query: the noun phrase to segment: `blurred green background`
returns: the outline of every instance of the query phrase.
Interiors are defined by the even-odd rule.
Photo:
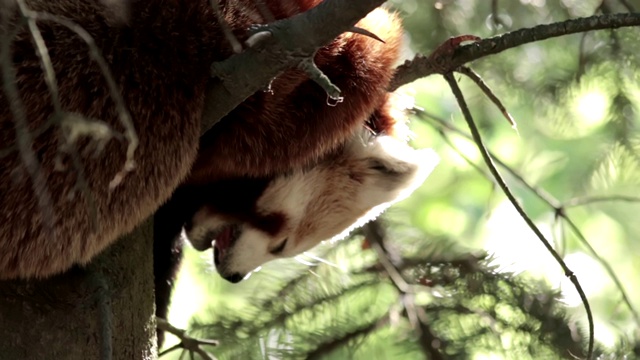
[[[397,96],[425,110],[410,116],[414,147],[431,147],[441,156],[441,163],[418,191],[384,215],[389,241],[410,263],[403,273],[413,289],[408,301],[379,268],[376,252],[364,245],[361,233],[335,244],[326,244],[299,258],[270,263],[241,284],[230,285],[216,275],[210,252],[200,254],[188,248],[168,321],[197,335],[221,340],[220,347],[207,349],[221,359],[325,358],[330,359],[404,359],[439,358],[429,351],[438,348],[445,358],[498,359],[551,359],[584,356],[587,324],[584,308],[576,291],[556,262],[515,211],[491,178],[474,143],[450,128],[470,133],[453,96],[442,76],[430,76],[399,89]],[[523,206],[578,277],[591,304],[595,322],[595,336],[602,359],[634,358],[639,355],[640,323],[632,309],[640,309],[640,135],[638,131],[640,104],[639,72],[640,28],[571,35],[525,45],[469,64],[487,82],[518,123],[516,132],[476,85],[460,74],[456,76],[488,147],[516,176],[503,167],[499,169]],[[388,3],[405,20],[408,59],[417,53],[427,54],[449,37],[465,33],[485,37],[513,30],[577,17],[640,8],[640,1],[562,0],[501,0],[456,0],[445,1],[397,0]],[[583,236],[582,240],[556,209],[567,215]],[[628,303],[610,274],[614,273],[626,293]],[[180,351],[174,351],[162,359],[179,359]],[[540,199],[540,192],[557,208]],[[176,343],[170,336],[165,347]]]

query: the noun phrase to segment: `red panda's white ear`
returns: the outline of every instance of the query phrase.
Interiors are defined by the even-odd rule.
[[[353,201],[353,205],[363,210],[363,214],[346,230],[333,239],[338,239],[343,237],[352,229],[356,228],[377,217],[391,205],[406,198],[421,185],[439,162],[439,158],[433,150],[429,149],[415,150],[404,142],[390,136],[377,136],[372,138],[367,142],[361,138],[353,140],[345,150],[344,156],[360,164],[357,168],[360,172],[357,177],[357,194]]]
[[[439,158],[433,150],[429,149],[416,150],[400,140],[387,136],[377,136],[362,150],[366,156],[365,160],[375,180],[373,184],[381,191],[386,191],[388,198],[387,202],[397,202],[407,197],[421,185],[439,162]]]

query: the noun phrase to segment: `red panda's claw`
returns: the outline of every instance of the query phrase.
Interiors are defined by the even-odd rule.
[[[451,44],[451,46],[455,48],[459,47],[462,43],[467,41],[476,42],[480,41],[482,39],[479,37],[474,35],[470,35],[466,34],[468,35],[462,35],[456,36],[449,38],[446,42],[452,43]]]
[[[266,31],[270,31],[269,28],[270,26],[267,24],[252,24],[254,25],[250,25],[247,29],[247,35],[250,37],[258,33]]]
[[[246,47],[250,48],[254,47],[258,44],[262,43],[267,39],[272,37],[273,33],[271,31],[265,30],[267,31],[263,31],[257,32],[250,36],[244,43]]]
[[[365,29],[355,26],[353,26],[346,31],[362,35],[372,38],[383,43],[385,43],[385,41],[375,34]]]
[[[261,24],[254,24],[248,28],[248,33],[249,37],[244,42],[245,46],[250,48],[255,46],[263,42],[267,39],[272,37],[274,35],[270,29],[269,25]]]
[[[446,64],[453,55],[456,49],[458,49],[462,43],[467,41],[476,42],[481,40],[481,38],[474,35],[458,35],[460,36],[455,36],[448,39],[441,44],[429,55],[429,59],[431,59],[434,63],[438,64],[438,69],[440,73],[446,73],[452,70],[447,68]]]
[[[456,36],[450,38],[445,41],[434,50],[430,56],[430,57],[434,57],[451,56],[452,54],[463,42],[468,41],[476,42],[482,39],[481,38],[473,35],[462,35]]]
[[[342,102],[341,94],[341,90],[335,85],[331,81],[321,70],[317,67],[312,58],[306,58],[302,60],[297,66],[306,73],[308,77],[319,85],[326,91],[329,98],[338,102]]]

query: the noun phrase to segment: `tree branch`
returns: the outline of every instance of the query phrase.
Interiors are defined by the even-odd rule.
[[[468,107],[461,91],[454,78],[453,73],[444,74],[445,79],[449,85],[460,107],[464,117],[470,129],[473,139],[477,146],[487,166],[500,187],[518,213],[543,244],[563,270],[565,274],[574,285],[584,305],[588,320],[589,330],[589,337],[587,359],[591,359],[594,347],[594,326],[593,317],[590,305],[582,287],[576,275],[566,264],[532,220],[526,213],[513,194],[495,166],[494,162],[485,145]]]
[[[534,186],[528,182],[525,178],[489,150],[487,150],[489,155],[498,165],[504,169],[516,180],[552,209],[557,218],[563,219],[573,233],[582,244],[595,259],[605,270],[620,292],[623,301],[631,313],[637,325],[640,327],[640,316],[632,303],[628,294],[624,287],[622,282],[616,274],[609,262],[602,258],[589,242],[586,237],[568,214],[566,210],[572,207],[587,205],[595,202],[616,201],[640,203],[640,197],[627,196],[623,195],[599,196],[590,196],[572,199],[562,202],[557,199],[542,189]],[[461,136],[471,141],[475,140],[465,132],[448,122],[431,114],[423,112],[417,114],[425,119],[431,120],[434,127],[443,138],[445,142],[476,170],[490,181],[495,182],[494,178],[481,169],[467,157],[459,151],[444,132],[444,129]]]
[[[389,276],[391,282],[400,294],[400,300],[405,310],[406,316],[419,338],[419,343],[424,354],[430,359],[439,360],[444,358],[441,352],[441,346],[444,342],[436,336],[428,324],[424,315],[424,310],[415,304],[415,292],[412,286],[409,285],[401,273],[401,269],[404,265],[404,260],[401,256],[391,253],[386,245],[386,231],[378,218],[366,224],[363,229],[366,238],[378,255],[378,261]]]
[[[401,86],[412,82],[420,78],[435,74],[444,74],[454,71],[460,66],[472,61],[529,43],[581,32],[606,29],[613,29],[640,25],[640,13],[620,13],[618,14],[608,14],[568,20],[567,21],[526,28],[484,39],[469,45],[461,46],[446,58],[439,57],[431,58],[420,55],[398,67],[396,74],[388,90],[393,91]],[[446,68],[442,69],[442,64],[447,64]]]

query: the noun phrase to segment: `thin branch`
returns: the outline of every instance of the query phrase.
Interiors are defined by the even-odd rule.
[[[55,218],[54,215],[54,206],[51,197],[47,188],[46,180],[40,164],[32,148],[33,141],[33,137],[29,130],[26,111],[22,102],[18,88],[16,84],[16,74],[11,56],[11,46],[12,40],[7,33],[0,37],[0,65],[2,72],[2,77],[3,89],[13,117],[17,146],[22,163],[31,179],[34,192],[37,199],[39,209],[44,227],[50,229],[54,229]],[[2,9],[5,11],[0,11],[2,18],[2,24],[9,24],[9,13],[8,9]],[[52,236],[56,234],[51,230]],[[51,241],[56,241],[54,237]]]
[[[481,40],[469,45],[461,46],[454,52],[444,59],[434,59],[420,55],[398,67],[395,76],[388,90],[393,91],[399,87],[424,77],[435,74],[446,74],[469,62],[494,54],[529,43],[586,31],[636,26],[640,25],[640,13],[624,13],[622,14],[608,14],[570,20],[544,25],[540,25],[530,28],[525,28]],[[443,69],[440,64],[447,64],[447,68]]]
[[[625,291],[622,283],[608,262],[599,255],[587,240],[585,236],[572,219],[569,218],[561,208],[557,212],[558,216],[561,216],[577,238],[604,268],[622,295],[622,300],[630,311],[636,324],[640,324],[640,316],[632,304],[627,292]]]
[[[124,135],[128,142],[125,161],[121,171],[116,174],[109,184],[109,188],[113,189],[119,185],[127,174],[135,168],[135,161],[134,157],[139,141],[130,114],[126,107],[118,86],[112,74],[108,64],[97,47],[93,38],[87,31],[77,24],[70,20],[56,16],[52,14],[40,12],[32,12],[31,16],[36,20],[53,22],[63,26],[70,30],[80,37],[87,45],[89,49],[89,55],[98,65],[108,86],[110,96],[115,104],[118,117],[125,130]]]
[[[496,106],[500,110],[502,114],[509,123],[513,129],[517,131],[517,123],[508,111],[501,101],[494,93],[490,88],[478,74],[470,68],[466,66],[462,66],[456,70],[465,75],[471,79]]]
[[[45,82],[52,99],[54,110],[53,122],[61,125],[66,116],[63,112],[59,96],[57,81],[49,53],[41,33],[36,23],[35,17],[35,13],[27,8],[24,0],[16,0],[22,17],[27,21],[28,28],[43,70]],[[72,160],[73,167],[76,172],[76,186],[85,197],[88,203],[88,208],[92,229],[96,234],[99,230],[98,213],[96,204],[85,175],[84,168],[77,153],[75,145],[72,141],[68,141],[63,147],[67,148]],[[68,140],[70,134],[64,134]],[[64,127],[60,126],[62,131]]]
[[[366,238],[369,242],[371,246],[376,252],[381,263],[391,279],[393,284],[402,294],[409,293],[413,293],[413,290],[405,280],[399,270],[403,266],[400,263],[396,264],[392,262],[388,253],[384,242],[386,237],[384,233],[385,230],[378,220],[373,220],[365,225],[363,229]]]
[[[404,260],[400,257],[395,261],[391,261],[394,256],[390,256],[388,250],[385,245],[386,236],[384,227],[380,224],[380,220],[373,220],[364,226],[363,231],[372,248],[376,251],[380,263],[390,278],[392,283],[400,293],[400,298],[408,319],[414,330],[420,336],[420,344],[424,353],[434,360],[444,359],[440,349],[442,342],[433,332],[420,315],[415,304],[415,291],[406,281],[400,271],[404,266]]]
[[[545,191],[532,185],[517,172],[493,153],[488,150],[492,159],[509,173],[515,179],[551,208],[552,208],[557,216],[565,220],[574,234],[587,250],[605,270],[620,292],[624,302],[631,313],[637,325],[640,326],[640,315],[633,305],[621,281],[609,263],[599,255],[573,221],[565,211],[567,207],[586,205],[593,202],[604,201],[615,201],[640,202],[640,198],[636,197],[628,196],[592,197],[578,198],[570,200],[564,204]],[[441,127],[473,141],[472,137],[457,127],[435,116],[424,111],[422,111],[417,114],[423,114]],[[486,175],[484,171],[479,171],[484,175]],[[495,181],[491,177],[490,181]]]
[[[494,154],[489,152],[490,155],[496,163],[505,169],[508,173],[522,184],[529,190],[555,210],[562,206],[559,201],[542,189],[537,188],[531,185],[518,173]],[[440,126],[471,141],[474,141],[470,135],[454,125],[436,116],[425,111],[421,112],[427,116],[427,118],[432,120]]]
[[[615,195],[611,195],[609,196],[591,196],[579,197],[568,200],[564,202],[564,207],[566,208],[582,206],[587,205],[594,203],[601,202],[621,202],[636,203],[640,203],[640,197],[635,196]]]
[[[444,76],[456,98],[472,134],[474,141],[477,145],[487,166],[502,190],[510,201],[516,210],[562,268],[565,274],[571,281],[579,294],[585,308],[588,320],[589,330],[589,341],[587,359],[591,359],[593,353],[594,341],[594,328],[593,317],[589,303],[583,289],[576,276],[568,267],[564,261],[557,253],[549,242],[521,206],[498,171],[485,145],[469,110],[463,95],[452,74],[444,74]]]
[[[437,129],[437,131],[442,138],[448,146],[454,150],[466,163],[484,176],[485,178],[493,180],[490,174],[488,173],[472,160],[467,156],[457,147],[453,143],[450,137],[441,129]]]

